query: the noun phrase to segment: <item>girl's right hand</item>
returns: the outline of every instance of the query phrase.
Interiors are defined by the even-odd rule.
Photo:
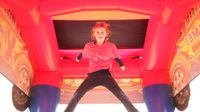
[[[76,62],[80,62],[81,61],[76,58]]]

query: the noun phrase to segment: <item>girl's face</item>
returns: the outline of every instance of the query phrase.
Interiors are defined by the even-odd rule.
[[[101,27],[100,28],[96,28],[94,32],[94,36],[98,45],[99,45],[103,44],[107,35],[106,32],[105,28]]]

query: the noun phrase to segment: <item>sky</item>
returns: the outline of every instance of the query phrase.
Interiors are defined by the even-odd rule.
[[[0,76],[0,83],[1,81],[0,88],[1,92],[0,93],[0,112],[19,112],[14,107],[12,103],[11,90],[12,92],[12,83],[5,78],[1,73]],[[78,104],[74,112],[94,112],[95,109],[95,112],[127,112],[123,105],[121,104]],[[193,80],[190,84],[191,91],[191,95],[188,108],[184,111],[182,112],[195,112],[200,111],[200,108],[199,103],[196,102],[200,99],[200,76],[199,76]],[[142,112],[148,112],[144,103],[140,104],[134,104],[139,111]],[[63,112],[67,105],[58,105],[57,110],[56,112]],[[23,112],[29,112],[28,108],[27,110]],[[179,112],[181,111],[175,110],[175,112]]]

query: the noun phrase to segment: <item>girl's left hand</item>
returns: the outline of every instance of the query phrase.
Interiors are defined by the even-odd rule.
[[[123,71],[125,71],[125,66],[121,66],[120,69]]]

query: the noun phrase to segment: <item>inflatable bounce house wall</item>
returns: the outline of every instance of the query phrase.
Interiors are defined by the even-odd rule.
[[[179,1],[167,0],[94,0],[28,0],[0,0],[0,72],[4,74],[9,80],[23,91],[26,95],[30,96],[30,89],[39,85],[46,85],[60,89],[61,98],[60,103],[67,103],[76,89],[87,75],[88,59],[83,59],[78,65],[75,61],[76,56],[79,54],[85,43],[89,41],[91,26],[98,21],[105,21],[111,24],[112,33],[111,40],[119,47],[119,52],[126,67],[126,71],[121,71],[115,62],[113,66],[113,76],[134,104],[146,102],[149,112],[171,112],[174,110],[173,99],[186,85],[200,73],[199,67],[200,61],[200,0],[183,0]],[[81,103],[117,103],[118,101],[107,91],[103,87],[98,87],[87,94],[81,101]]]

